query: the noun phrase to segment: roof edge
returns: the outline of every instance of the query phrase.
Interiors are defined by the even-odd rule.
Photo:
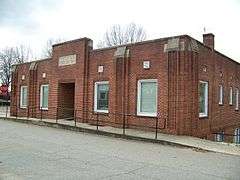
[[[209,50],[216,53],[217,54],[218,54],[230,60],[239,65],[240,65],[240,62],[239,62],[235,60],[220,52],[214,49],[212,49],[204,44],[205,43],[201,42],[198,40],[194,38],[189,35],[186,35],[188,38],[193,39],[198,43]]]
[[[82,38],[80,38],[66,41],[58,43],[52,45],[52,47],[59,46],[61,45],[70,43],[79,41],[84,40],[92,40],[90,38],[84,37]]]
[[[93,48],[92,52],[96,52],[106,50],[114,49],[119,47],[128,46],[138,45],[150,43],[162,41],[172,38],[177,38],[186,37],[189,35],[183,34],[185,35],[180,35],[167,37],[154,39],[150,40],[142,41],[133,43],[129,43],[120,45],[113,46],[100,48],[94,49]]]
[[[160,38],[149,40],[134,43],[130,43],[119,45],[109,47],[99,48],[91,50],[91,52],[99,52],[101,51],[115,49],[119,47],[127,46],[131,46],[145,44],[157,42],[166,40],[174,38],[182,38],[187,37],[187,38],[195,40],[196,42],[205,48],[206,48],[211,51],[214,52],[219,55],[226,58],[239,65],[240,65],[240,62],[237,61],[218,51],[214,49],[213,50],[209,47],[203,44],[203,43],[187,34],[183,34],[183,35],[172,36],[161,38]],[[82,38],[76,39],[68,41],[62,42],[63,43],[54,44],[53,47],[56,46],[63,45],[61,44],[66,44],[82,40],[92,40],[86,37],[84,37]],[[26,64],[34,62],[39,62],[49,60],[53,58],[45,58],[47,59],[43,59],[27,62],[14,64],[11,66],[17,65],[15,66],[19,65]]]
[[[16,66],[26,64],[30,64],[34,62],[40,62],[50,60],[53,58],[47,58],[43,59],[37,60],[26,62],[13,64],[12,66]]]

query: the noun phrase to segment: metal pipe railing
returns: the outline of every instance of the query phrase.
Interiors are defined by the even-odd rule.
[[[43,110],[43,108],[38,106],[34,107],[29,107],[29,106],[25,109],[18,109],[18,105],[12,105],[11,110],[15,110],[12,115],[16,115],[16,120],[20,116],[24,116],[28,119],[35,116],[40,118],[41,122],[45,117],[56,117],[56,123],[58,123],[59,117],[61,120],[61,115],[72,114],[73,116],[74,126],[77,127],[77,122],[84,119],[84,122],[89,123],[96,126],[96,131],[99,131],[99,126],[109,125],[115,127],[122,127],[122,134],[125,135],[126,133],[126,128],[139,129],[145,129],[149,130],[154,131],[154,138],[157,139],[158,137],[158,132],[161,130],[166,129],[166,118],[160,118],[159,114],[155,117],[155,121],[149,121],[149,124],[143,123],[140,124],[139,118],[142,118],[134,114],[114,113],[102,113],[96,112],[92,110],[83,110],[71,108],[59,107],[49,107],[48,110]],[[9,106],[5,107],[1,109],[5,114],[4,115],[7,119],[9,111]],[[239,135],[231,134],[221,134],[225,137],[228,136],[235,137],[239,137]],[[116,121],[111,121],[111,118],[116,118]],[[122,118],[122,121],[117,121],[117,118]],[[220,134],[216,130],[213,134]],[[154,117],[143,117],[151,119]],[[127,120],[127,118],[131,118],[131,121]],[[64,120],[68,119],[63,117],[62,119]],[[83,114],[87,114],[86,118]],[[36,111],[36,114],[32,113]],[[240,143],[239,141],[235,143]]]

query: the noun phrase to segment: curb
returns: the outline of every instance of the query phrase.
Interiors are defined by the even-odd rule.
[[[217,152],[212,150],[204,149],[202,148],[189,145],[186,145],[179,143],[163,140],[157,139],[153,139],[136,136],[131,135],[121,134],[109,132],[98,130],[91,129],[80,127],[72,126],[64,124],[60,124],[52,122],[30,120],[18,118],[12,118],[0,117],[0,119],[16,122],[22,123],[35,125],[40,126],[44,126],[53,128],[62,129],[78,132],[100,135],[109,137],[118,138],[129,140],[139,141],[144,142],[161,144],[162,145],[166,145],[183,148],[189,148],[207,152]]]

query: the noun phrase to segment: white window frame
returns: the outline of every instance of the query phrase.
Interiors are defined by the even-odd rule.
[[[109,110],[103,110],[97,109],[98,106],[97,105],[98,101],[97,100],[98,91],[97,93],[98,87],[98,85],[106,84],[109,85],[109,81],[97,81],[99,82],[95,82],[94,87],[94,112],[105,113],[109,113]],[[109,101],[109,99],[107,100]],[[108,103],[109,106],[109,102]],[[109,88],[110,90],[110,87]]]
[[[205,102],[204,106],[205,108],[205,112],[201,113],[200,111],[199,113],[199,117],[208,117],[208,82],[206,81],[199,81],[199,83],[201,83],[206,84],[205,89],[205,93],[206,93],[205,97],[205,101],[203,102]],[[200,94],[199,95],[200,97]]]
[[[138,80],[137,96],[137,115],[140,116],[156,117],[157,116],[157,112],[153,113],[145,112],[141,112],[141,86],[143,82],[156,83],[156,89],[157,87],[156,94],[156,107],[157,105],[156,109],[158,112],[158,80],[156,79],[140,79],[142,80]]]
[[[220,84],[219,87],[219,105],[223,105],[223,95],[224,91],[223,93],[224,89],[223,91],[223,85]]]
[[[233,105],[233,89],[234,88],[230,87],[229,92],[229,105]]]
[[[240,89],[236,88],[236,92],[235,103],[236,103],[235,110],[239,110],[239,90]]]
[[[40,109],[44,110],[48,110],[48,104],[47,107],[43,107],[42,109],[43,94],[43,87],[48,87],[48,92],[49,90],[49,85],[47,84],[43,84],[42,86],[41,84],[40,91]],[[49,95],[48,93],[48,97],[49,99]]]
[[[224,131],[222,131],[216,134],[215,135],[215,141],[220,142],[224,142],[225,138],[224,135]]]
[[[26,86],[21,86],[20,89],[20,108],[27,108],[28,101],[28,87]],[[27,90],[26,97],[26,105],[23,104],[23,88],[26,88],[27,89],[26,92]]]
[[[235,131],[234,136],[235,134],[234,139],[234,143],[240,144],[240,128],[236,128]]]

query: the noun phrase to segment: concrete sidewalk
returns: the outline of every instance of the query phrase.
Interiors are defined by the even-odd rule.
[[[84,132],[109,136],[127,139],[137,140],[157,143],[184,147],[216,152],[220,153],[224,153],[234,155],[240,155],[240,146],[235,144],[211,141],[193,137],[187,136],[180,136],[158,133],[157,139],[155,139],[155,132],[144,131],[132,129],[125,129],[125,135],[123,135],[123,130],[119,128],[116,128],[108,126],[99,126],[98,132],[96,129],[96,126],[90,125],[86,123],[76,123],[76,127],[74,121],[58,120],[58,123],[56,123],[56,120],[50,119],[44,119],[40,120],[35,118],[28,118],[30,119],[25,118],[7,117],[0,117],[2,119],[10,120],[19,122],[28,123],[44,126],[66,129],[75,131]]]

